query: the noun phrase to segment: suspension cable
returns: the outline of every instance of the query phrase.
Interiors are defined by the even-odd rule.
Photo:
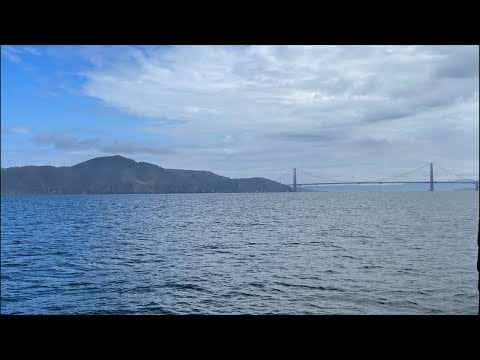
[[[429,165],[430,164],[425,164],[420,167],[410,171],[397,175],[385,178],[380,179],[375,181],[379,182],[384,181],[406,175],[412,173],[425,167]]]
[[[274,179],[273,181],[277,182],[281,182],[279,180],[288,175],[289,175],[289,173],[285,173],[281,175]]]
[[[466,178],[460,175],[454,173],[442,167],[437,164],[433,164],[436,165],[434,166],[441,169],[452,175],[453,175],[457,177],[461,180],[466,180],[475,181],[475,180],[468,178]]]
[[[316,175],[310,173],[302,169],[301,170],[303,173],[318,179],[322,180],[326,180],[330,182],[343,182],[343,181],[331,179],[323,178]]]

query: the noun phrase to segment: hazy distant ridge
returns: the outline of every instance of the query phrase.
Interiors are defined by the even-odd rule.
[[[286,192],[291,191],[291,187],[263,178],[230,179],[207,171],[165,169],[156,165],[144,162],[138,162],[118,155],[96,158],[68,167],[37,166],[13,167],[1,170],[1,194],[96,194],[119,193],[194,193],[217,192]]]

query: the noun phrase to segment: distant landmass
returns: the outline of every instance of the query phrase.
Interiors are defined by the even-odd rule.
[[[290,187],[274,181],[259,177],[236,179],[220,176],[208,171],[166,169],[156,165],[144,162],[140,162],[117,155],[96,158],[68,167],[40,166],[32,166],[1,168],[1,194],[114,194],[141,193],[145,194],[164,193],[217,193],[276,192],[288,192],[293,191]]]

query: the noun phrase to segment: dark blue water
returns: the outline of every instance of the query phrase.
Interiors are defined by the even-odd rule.
[[[476,314],[478,302],[476,260],[477,256],[478,192],[334,193],[311,193],[119,195],[1,196],[1,313],[6,314],[186,314],[192,313],[221,314]]]

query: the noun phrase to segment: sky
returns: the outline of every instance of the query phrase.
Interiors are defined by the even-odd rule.
[[[479,46],[173,46],[9,46],[1,46],[1,167],[33,165],[69,166],[99,156],[119,155],[169,168],[208,170],[231,178],[261,176],[286,183],[291,182],[292,168],[297,168],[297,181],[306,182],[321,178],[347,181],[380,179],[408,171],[432,162],[455,174],[478,179],[479,166]],[[416,172],[401,179],[428,179],[428,166]],[[450,181],[454,176],[439,169],[438,177]]]

